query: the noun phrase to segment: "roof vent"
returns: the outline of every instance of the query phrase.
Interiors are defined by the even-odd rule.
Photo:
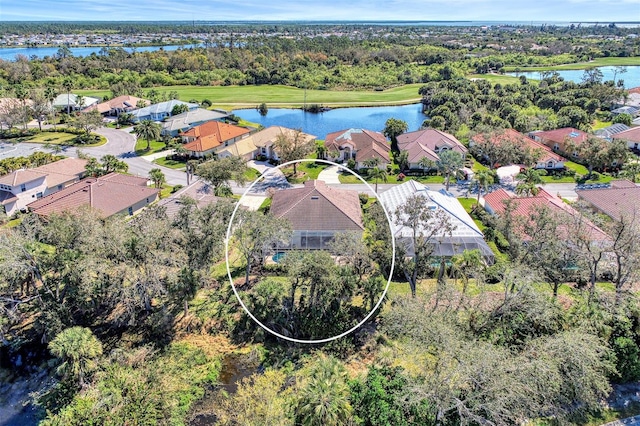
[[[320,198],[317,196],[311,196],[311,200],[317,200]]]
[[[580,136],[579,135],[579,133],[575,132],[572,132],[568,135],[573,138]]]

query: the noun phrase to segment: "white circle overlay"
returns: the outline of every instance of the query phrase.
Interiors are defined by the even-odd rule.
[[[391,267],[387,284],[379,300],[373,308],[360,322],[350,329],[338,335],[323,339],[307,340],[298,339],[282,335],[266,326],[251,313],[242,300],[236,287],[233,281],[229,263],[229,242],[231,237],[232,227],[236,213],[241,204],[242,199],[246,196],[257,183],[262,180],[269,170],[265,171],[262,175],[252,182],[237,202],[228,225],[225,241],[225,260],[228,277],[234,293],[241,306],[253,321],[266,331],[279,338],[296,343],[309,344],[314,344],[327,343],[345,336],[356,330],[366,323],[379,307],[386,296],[392,279],[395,267],[395,258],[396,246],[392,222],[389,214],[386,208],[379,198],[377,193],[373,189],[363,178],[343,165],[328,160],[314,159],[300,159],[287,162],[274,167],[274,169],[279,169],[296,163],[311,162],[332,165],[347,171],[360,179],[374,195],[382,207],[387,219],[391,236],[392,252],[392,258]]]

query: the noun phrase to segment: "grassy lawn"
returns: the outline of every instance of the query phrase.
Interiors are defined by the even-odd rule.
[[[244,176],[248,183],[250,183],[254,181],[260,177],[261,175],[259,171],[255,169],[248,167],[244,174]]]
[[[596,119],[592,125],[592,128],[594,131],[599,129],[607,127],[613,124],[612,121],[602,121],[598,119]]]
[[[186,167],[184,162],[168,159],[166,158],[168,157],[164,157],[153,160],[153,164],[157,164],[168,168],[180,170],[185,168]]]
[[[164,142],[152,140],[150,142],[150,149],[146,151],[147,141],[139,138],[136,141],[135,149],[136,155],[141,156],[147,155],[167,150],[166,144]]]
[[[195,99],[201,101],[206,98],[214,100],[216,107],[253,107],[262,102],[267,103],[269,107],[273,106],[284,107],[302,107],[305,97],[305,90],[293,87],[278,85],[222,86],[163,86],[153,88],[159,92],[176,91],[181,99]],[[306,90],[306,103],[311,104],[316,103],[328,106],[388,105],[419,102],[418,89],[424,84],[416,83],[381,91]],[[109,90],[78,90],[77,92],[85,96],[95,96],[101,98],[105,95],[110,95]]]
[[[173,188],[174,187],[168,184],[163,184],[159,195],[161,199],[167,198],[168,197],[172,194]]]
[[[36,143],[50,144],[53,145],[59,144],[63,145],[72,144],[72,140],[78,135],[64,132],[41,132],[26,140],[29,142]]]
[[[504,84],[508,84],[519,83],[519,77],[512,76],[508,75],[488,74],[472,74],[467,76],[467,78],[472,79],[483,79],[488,81],[493,84],[497,83]],[[528,79],[531,81],[536,81],[532,80]]]
[[[640,65],[640,57],[607,57],[605,58],[597,58],[591,61],[551,66],[547,66],[517,67],[522,71],[538,71],[561,70],[582,70],[593,67],[608,66],[635,66]],[[505,72],[514,72],[516,67],[514,66],[505,66]]]

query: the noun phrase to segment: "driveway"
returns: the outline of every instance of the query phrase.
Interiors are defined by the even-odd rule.
[[[247,164],[248,166],[257,170],[261,173],[262,177],[253,187],[249,193],[254,194],[264,194],[269,188],[282,189],[293,187],[286,179],[281,170],[265,162],[261,162],[250,160]],[[244,188],[232,188],[234,192],[242,194],[244,193]]]

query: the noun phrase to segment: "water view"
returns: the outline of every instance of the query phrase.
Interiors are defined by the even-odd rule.
[[[618,72],[615,77],[616,81],[620,79],[624,80],[624,88],[640,87],[640,66],[626,66],[626,72],[621,74]],[[584,70],[560,70],[556,72],[567,81],[581,82],[584,74]],[[604,81],[611,80],[614,78],[615,68],[614,66],[597,67],[602,72]],[[535,79],[541,79],[541,74],[537,71],[533,72],[520,72],[517,75],[524,75],[528,78]],[[506,73],[515,77],[516,73]]]
[[[11,61],[15,60],[17,55],[23,55],[30,59],[33,55],[38,58],[43,58],[46,56],[52,56],[56,55],[60,47],[18,47],[16,48],[0,48],[0,59]],[[127,47],[123,47],[127,52],[138,51],[136,52],[153,51],[161,49],[169,51],[181,48],[190,48],[195,47],[198,45],[189,44],[185,45],[153,46]],[[70,50],[74,56],[81,57],[88,56],[94,53],[98,54],[103,47],[70,47]]]
[[[279,125],[291,128],[300,128],[305,132],[314,135],[323,140],[327,134],[339,130],[351,128],[363,128],[371,130],[380,131],[384,128],[387,119],[392,118],[404,120],[408,125],[409,131],[418,130],[426,117],[421,110],[421,103],[401,106],[340,108],[321,113],[315,113],[305,112],[300,109],[269,109],[268,114],[263,117],[254,109],[240,109],[233,111],[236,115],[244,119],[264,126]]]

